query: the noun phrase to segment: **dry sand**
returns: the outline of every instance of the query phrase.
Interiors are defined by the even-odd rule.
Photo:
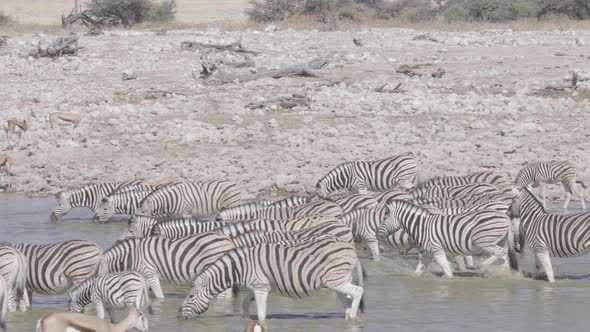
[[[174,178],[193,181],[223,178],[240,183],[247,197],[274,192],[304,193],[313,191],[316,180],[335,165],[346,160],[371,159],[412,151],[421,159],[423,176],[455,174],[491,169],[513,177],[525,162],[537,159],[566,159],[576,163],[583,179],[590,183],[589,150],[590,124],[588,81],[579,83],[578,90],[544,90],[546,86],[566,87],[570,69],[590,73],[589,51],[590,31],[550,31],[516,32],[508,30],[488,30],[477,32],[432,32],[438,42],[412,39],[420,32],[404,29],[370,29],[354,32],[286,31],[256,31],[224,32],[214,29],[173,31],[164,36],[148,31],[111,31],[100,37],[79,37],[84,48],[78,56],[55,59],[30,59],[25,56],[35,42],[51,40],[54,36],[25,35],[11,39],[0,50],[0,97],[3,117],[25,118],[32,110],[37,118],[19,146],[8,152],[15,161],[11,179],[14,190],[30,192],[53,192],[97,181]],[[193,77],[201,68],[201,57],[229,58],[231,54],[182,51],[179,46],[183,40],[226,42],[241,38],[244,46],[261,53],[253,57],[257,70],[283,67],[323,57],[330,61],[317,78],[262,79],[254,82],[213,85]],[[71,141],[68,126],[51,131],[46,116],[56,110],[86,113],[75,141]],[[249,109],[246,104],[294,94],[306,95],[310,107]],[[423,77],[411,77],[395,72],[402,64],[415,65]],[[138,79],[123,82],[121,72],[135,69]],[[393,93],[374,92],[377,87],[392,89],[401,82],[401,88]],[[430,75],[440,68],[447,72],[441,79]],[[354,46],[353,37],[361,38],[363,46]]]

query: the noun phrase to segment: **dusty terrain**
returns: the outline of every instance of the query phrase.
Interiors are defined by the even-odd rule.
[[[164,36],[155,32],[111,31],[100,37],[79,37],[83,49],[78,56],[36,60],[25,56],[38,41],[48,42],[57,36],[29,34],[9,39],[7,45],[0,47],[0,96],[3,119],[24,117],[34,111],[33,126],[14,150],[6,151],[14,158],[12,190],[31,192],[53,192],[97,181],[174,178],[194,181],[223,178],[240,183],[247,197],[274,192],[311,192],[318,178],[335,165],[346,160],[375,159],[412,150],[421,159],[423,177],[491,169],[514,177],[523,163],[537,159],[569,159],[577,165],[582,178],[590,182],[590,124],[589,81],[578,82],[578,90],[545,90],[546,86],[566,87],[570,69],[590,73],[589,51],[590,31],[549,31],[515,32],[508,30],[490,30],[478,32],[431,32],[438,42],[412,39],[423,32],[400,29],[372,29],[350,32],[288,31],[258,31],[224,32],[214,29],[206,31],[170,31]],[[280,68],[324,57],[329,63],[315,77],[267,78],[245,83],[214,84],[198,79],[202,58],[236,58],[236,54],[182,51],[179,44],[186,39],[224,43],[242,39],[243,47],[260,53],[251,57],[256,66],[242,71]],[[86,113],[73,142],[69,126],[49,130],[48,113],[59,110]],[[286,110],[274,107],[251,109],[245,105],[294,94],[304,95],[310,105]],[[395,71],[402,65],[415,65],[422,77],[410,77]],[[122,81],[123,70],[135,70],[138,79]],[[447,72],[441,79],[430,76],[439,68]],[[361,38],[363,47],[354,45],[353,37]],[[386,84],[382,92],[374,91]]]

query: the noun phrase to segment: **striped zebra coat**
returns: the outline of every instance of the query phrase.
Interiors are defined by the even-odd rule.
[[[349,227],[339,222],[336,221],[332,222],[327,222],[313,227],[295,231],[285,231],[287,232],[275,231],[268,232],[260,231],[252,231],[231,239],[235,247],[252,247],[262,243],[271,243],[294,242],[303,240],[309,238],[326,234],[331,235],[344,242],[352,244],[354,239],[351,231]]]
[[[402,227],[414,241],[424,250],[432,254],[435,260],[442,268],[447,277],[452,277],[452,272],[446,256],[447,253],[454,257],[484,252],[493,256],[481,265],[487,266],[499,258],[505,258],[508,252],[511,269],[518,269],[517,257],[512,245],[507,244],[512,241],[511,222],[507,215],[496,211],[478,211],[457,215],[440,215],[432,214],[425,209],[408,202],[400,201],[393,201],[387,205],[388,215],[386,220],[379,228],[379,237],[384,238]]]
[[[370,191],[375,192],[385,191],[393,188],[399,186],[406,189],[412,188],[417,180],[418,168],[418,162],[411,153],[407,153],[378,160],[370,161],[362,161],[346,162],[339,165],[330,171],[317,182],[316,187],[318,195],[322,197],[326,197],[337,191],[344,190],[355,191],[361,194],[366,194]]]
[[[49,244],[40,245],[32,244],[15,244],[12,246],[21,251],[25,257],[28,265],[27,270],[27,289],[30,297],[32,292],[47,295],[61,294],[69,289],[73,286],[77,286],[85,280],[95,275],[101,255],[101,250],[94,242],[83,240],[71,240]]]
[[[537,187],[541,186],[543,206],[546,207],[546,190],[544,184],[550,184],[561,183],[566,193],[566,199],[563,208],[567,210],[572,194],[576,193],[580,195],[582,207],[586,209],[583,191],[576,191],[576,182],[580,183],[585,190],[586,186],[581,180],[576,180],[577,174],[575,167],[572,163],[565,161],[543,161],[541,162],[533,162],[528,164],[518,173],[515,181],[515,185],[517,189]]]
[[[191,215],[197,217],[204,217],[218,213],[221,209],[234,207],[239,205],[241,200],[241,194],[239,189],[236,184],[228,181],[221,180],[219,181],[214,181],[194,183],[171,183],[163,186],[152,192],[144,198],[137,209],[136,213],[140,215],[163,217],[186,216]]]
[[[228,225],[228,222],[220,221],[215,221],[205,222],[195,219],[180,218],[163,221],[156,223],[152,228],[150,236],[154,236],[166,238],[181,238],[212,231],[216,231],[224,226]]]
[[[375,193],[373,196],[377,201],[378,206],[384,206],[392,200],[398,200],[411,201],[413,198],[408,192],[395,189],[382,192]]]
[[[126,190],[112,194],[102,199],[101,204],[97,207],[95,220],[99,223],[106,223],[116,214],[133,215],[142,200],[154,190],[150,189],[148,190]]]
[[[491,199],[468,201],[460,199],[436,199],[432,200],[415,200],[411,202],[424,207],[432,207],[436,208],[440,211],[439,214],[452,215],[481,210],[495,210],[500,212],[507,213],[511,204],[510,202]]]
[[[483,171],[461,176],[454,176],[436,177],[419,184],[419,187],[444,186],[456,186],[477,183],[487,183],[493,185],[506,194],[510,196],[512,195],[512,183],[501,175],[492,171]]]
[[[339,205],[343,211],[343,215],[358,209],[370,208],[378,206],[378,201],[373,195],[351,194],[346,195],[342,195],[329,198],[328,200],[333,202]]]
[[[216,229],[215,232],[221,233],[230,238],[234,238],[248,232],[257,231],[279,231],[283,232],[300,230],[317,226],[324,223],[333,222],[339,222],[339,219],[331,216],[315,215],[316,216],[311,216],[288,219],[256,219],[230,223],[221,228]]]
[[[381,223],[385,221],[385,207],[381,206],[377,206],[369,209],[358,209],[347,214],[341,219],[342,223],[351,228],[353,236],[356,240],[367,244],[370,254],[370,258],[373,260],[380,260],[379,242],[377,236],[378,230]]]
[[[540,264],[546,274],[549,282],[555,282],[553,270],[550,259],[551,256],[564,258],[585,255],[590,251],[590,213],[580,213],[568,215],[553,214],[545,211],[542,203],[526,188],[519,193],[512,206],[512,217],[520,217],[521,249],[526,244],[535,256],[537,271]]]
[[[340,217],[343,213],[342,208],[337,204],[333,202],[321,200],[301,205],[289,207],[283,207],[272,205],[259,209],[253,209],[248,206],[240,207],[233,209],[227,209],[220,212],[216,220],[238,220],[261,219],[284,219],[295,218],[313,215],[322,215]]]
[[[115,191],[131,185],[137,184],[140,181],[130,181],[126,182],[109,182],[96,184],[86,185],[79,189],[71,191],[62,192],[56,195],[57,203],[51,214],[51,220],[55,221],[69,212],[72,208],[81,207],[86,207],[95,212],[97,208],[100,204],[103,198]]]
[[[226,290],[236,286],[247,287],[252,291],[256,300],[258,320],[265,321],[267,297],[272,289],[284,296],[294,298],[303,297],[320,288],[328,288],[352,298],[352,306],[346,309],[346,318],[355,318],[363,295],[363,287],[352,284],[353,274],[362,274],[362,268],[353,246],[328,235],[293,244],[264,243],[250,248],[239,248],[226,253],[197,276],[193,284],[193,288],[179,310],[178,319],[192,319],[206,311],[214,297]]]
[[[6,282],[2,276],[0,276],[0,330],[6,332],[6,318],[7,314],[10,290],[9,289]]]
[[[470,184],[451,186],[439,186],[417,187],[409,191],[410,195],[415,199],[420,199],[424,200],[429,199],[443,198],[448,199],[459,198],[472,199],[486,195],[494,195],[501,194],[498,188],[493,185],[486,183],[470,183]]]
[[[268,211],[275,209],[280,209],[280,211],[288,211],[288,208],[304,205],[311,203],[310,197],[294,196],[276,201],[266,201],[250,202],[231,208],[223,209],[217,217],[218,220],[223,220],[224,217],[232,220],[239,219],[246,219],[248,218],[243,216],[257,215],[259,210],[268,209]]]
[[[12,312],[16,310],[16,303],[18,302],[20,311],[26,311],[28,306],[30,306],[26,290],[27,274],[27,262],[23,254],[19,250],[7,245],[0,245],[0,274],[4,279],[7,285],[8,289],[7,295],[9,300],[8,310]]]
[[[143,313],[149,306],[149,295],[147,283],[143,275],[134,271],[127,271],[125,272],[111,273],[88,279],[73,289],[68,293],[69,297],[68,307],[70,312],[82,313],[87,305],[92,304],[96,305],[96,313],[99,318],[105,319],[105,309],[114,323],[114,309],[118,309],[127,308],[134,309],[139,313]]]
[[[118,241],[104,253],[100,265],[98,274],[118,272],[134,270],[143,274],[154,294],[158,298],[165,298],[161,287],[160,279],[177,284],[189,284],[204,267],[213,262],[225,252],[234,248],[232,243],[226,236],[216,233],[203,233],[195,236],[178,239],[170,239],[153,237],[141,239],[130,239]]]

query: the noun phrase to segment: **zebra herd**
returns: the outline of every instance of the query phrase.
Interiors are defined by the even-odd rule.
[[[85,207],[95,211],[95,223],[105,223],[115,214],[131,215],[128,227],[117,241],[104,252],[94,243],[86,240],[74,240],[44,245],[3,243],[0,247],[0,324],[3,329],[6,311],[27,310],[33,294],[57,294],[68,292],[70,312],[83,312],[86,305],[95,304],[98,317],[105,318],[105,310],[113,320],[113,310],[126,307],[139,313],[150,310],[149,289],[155,298],[165,298],[161,281],[193,287],[178,311],[178,319],[192,319],[205,312],[215,297],[226,291],[247,288],[249,292],[243,303],[244,313],[248,313],[250,302],[255,299],[258,320],[265,321],[268,294],[273,291],[290,298],[303,297],[320,288],[329,288],[336,292],[346,307],[345,318],[354,319],[364,306],[365,273],[354,242],[364,243],[372,260],[378,261],[383,247],[391,247],[404,252],[414,249],[420,253],[416,273],[424,271],[421,254],[428,253],[442,269],[446,277],[453,277],[453,261],[458,272],[475,267],[473,256],[485,256],[479,267],[484,271],[497,262],[515,271],[519,270],[519,255],[527,245],[535,257],[537,271],[542,268],[551,283],[555,280],[549,257],[574,257],[590,251],[590,213],[552,214],[545,209],[544,183],[562,183],[566,193],[565,209],[573,194],[579,194],[585,210],[583,194],[575,188],[579,182],[571,162],[532,162],[519,172],[514,182],[492,171],[435,178],[420,182],[418,171],[420,165],[414,155],[407,153],[374,161],[345,162],[335,167],[317,182],[316,194],[308,197],[296,196],[276,201],[262,201],[242,204],[240,190],[236,184],[225,180],[195,183],[177,182],[150,184],[139,181],[93,184],[57,195],[57,204],[50,216],[54,222],[74,207]],[[530,190],[542,186],[543,201],[539,200]],[[147,330],[147,322],[138,328]]]

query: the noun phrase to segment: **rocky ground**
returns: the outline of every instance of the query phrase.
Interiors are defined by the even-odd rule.
[[[194,181],[224,178],[239,183],[248,197],[280,192],[303,193],[312,191],[318,178],[342,161],[363,159],[376,159],[412,150],[421,159],[423,176],[461,174],[481,170],[497,170],[513,178],[525,162],[540,159],[567,159],[576,164],[582,178],[590,182],[590,102],[590,84],[583,73],[590,73],[590,31],[531,31],[490,30],[477,32],[431,32],[432,39],[413,39],[424,32],[401,29],[370,29],[347,32],[331,32],[282,30],[226,32],[213,29],[206,31],[187,30],[162,33],[147,31],[110,31],[101,37],[80,36],[80,55],[37,59],[26,56],[38,42],[47,43],[58,36],[32,34],[12,37],[0,49],[0,96],[3,120],[34,115],[31,128],[11,151],[5,139],[0,143],[14,160],[13,175],[2,179],[12,183],[12,190],[39,193],[51,193],[93,182],[134,179],[154,180],[171,178]],[[318,77],[263,78],[255,81],[220,84],[198,78],[202,62],[245,61],[249,67],[234,70],[249,73],[307,63],[320,57],[328,63],[316,72]],[[189,40],[220,44],[238,41],[258,54],[181,50],[181,42]],[[68,125],[51,130],[47,117],[52,111],[81,112],[86,115],[72,141]],[[296,94],[304,104],[286,109],[267,102]],[[581,72],[575,89],[571,89],[570,70]],[[412,77],[397,71],[403,64],[419,75]],[[124,70],[138,75],[134,80],[122,80]],[[430,76],[440,68],[446,73],[440,79]]]

